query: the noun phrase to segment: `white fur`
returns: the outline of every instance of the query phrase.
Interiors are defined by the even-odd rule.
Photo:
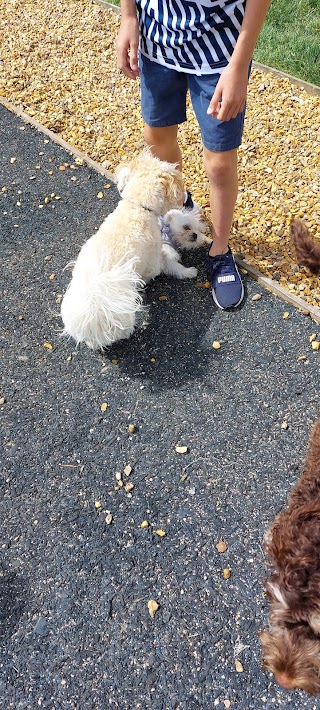
[[[170,210],[165,214],[164,221],[170,228],[174,236],[175,241],[179,247],[188,250],[198,248],[207,244],[211,244],[212,240],[204,232],[205,227],[198,209],[190,210],[185,208],[179,209],[175,208]]]
[[[78,279],[78,271],[74,276],[62,302],[61,309],[62,318],[65,325],[65,332],[72,336],[78,343],[84,342],[94,350],[100,349],[118,340],[129,337],[134,330],[136,314],[141,305],[142,299],[139,289],[144,286],[144,282],[138,278],[135,268],[135,258],[116,265],[107,271],[100,271],[96,268],[90,273],[82,273]]]
[[[141,291],[146,283],[162,272],[182,278],[194,278],[198,271],[192,267],[187,268],[180,264],[180,255],[172,246],[162,244],[158,217],[163,213],[168,221],[176,243],[184,248],[200,247],[207,239],[201,231],[203,227],[199,214],[193,211],[173,209],[182,199],[184,194],[181,174],[174,165],[158,160],[146,149],[140,156],[116,171],[117,185],[122,198],[115,209],[104,221],[98,230],[83,246],[74,265],[71,282],[62,301],[61,314],[64,325],[63,335],[72,336],[77,343],[84,342],[95,351],[132,335],[142,302]],[[191,235],[197,233],[194,242],[189,241]]]
[[[169,210],[164,217],[165,224],[169,227],[173,237],[173,245],[165,243],[162,244],[162,271],[167,275],[174,276],[181,279],[186,278],[193,278],[197,276],[197,269],[194,267],[185,267],[180,262],[181,255],[177,249],[181,248],[187,250],[195,249],[209,244],[213,241],[204,234],[204,226],[198,208],[194,210],[189,210],[184,208]]]
[[[162,265],[161,240],[158,216],[179,203],[184,194],[181,174],[174,165],[154,158],[146,149],[140,156],[124,166],[119,166],[116,172],[117,184],[122,197],[116,208],[104,221],[97,232],[83,246],[75,263],[71,282],[62,301],[61,314],[64,325],[63,334],[72,336],[77,343],[84,342],[92,349],[101,349],[120,339],[129,337],[134,330],[137,313],[141,307],[141,289],[151,279],[160,274]]]
[[[194,267],[187,267],[183,266],[180,262],[180,255],[171,245],[167,244],[162,244],[162,272],[167,275],[176,277],[181,279],[186,278],[195,278],[197,275],[197,269]]]
[[[267,584],[268,588],[275,598],[283,608],[284,609],[288,609],[288,605],[280,589],[276,584],[269,582],[267,582]]]

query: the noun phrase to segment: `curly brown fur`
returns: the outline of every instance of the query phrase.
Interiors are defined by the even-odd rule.
[[[311,432],[307,455],[302,476],[290,494],[287,507],[276,517],[265,538],[265,549],[274,570],[265,585],[267,597],[271,603],[270,618],[270,632],[263,632],[260,636],[262,644],[264,667],[273,671],[279,684],[286,688],[301,688],[313,695],[320,692],[320,418]]]
[[[297,219],[292,221],[290,226],[291,240],[295,248],[297,261],[304,266],[306,266],[311,272],[317,274],[320,270],[320,242],[315,240],[311,237],[305,224],[300,220]]]

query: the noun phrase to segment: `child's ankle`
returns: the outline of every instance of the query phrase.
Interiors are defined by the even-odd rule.
[[[209,256],[213,257],[228,253],[228,243],[226,247],[225,247],[222,245],[215,245],[214,242],[213,242],[209,250]]]

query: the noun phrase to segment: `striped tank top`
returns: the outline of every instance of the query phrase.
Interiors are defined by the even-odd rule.
[[[222,68],[228,64],[238,37],[242,22],[245,8],[246,0],[192,0],[188,2],[184,0],[137,0],[137,5],[140,29],[140,52],[151,60],[179,71],[201,75],[214,72],[221,73]]]

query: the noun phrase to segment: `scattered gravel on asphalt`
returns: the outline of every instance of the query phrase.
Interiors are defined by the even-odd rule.
[[[283,319],[284,303],[244,275],[246,300],[236,312],[222,312],[213,306],[210,290],[161,275],[149,285],[144,294],[144,324],[129,338],[98,354],[61,337],[60,298],[71,277],[64,267],[117,203],[120,196],[113,184],[101,200],[96,197],[104,188],[106,178],[90,167],[76,163],[75,157],[0,105],[0,180],[9,179],[8,192],[1,194],[2,310],[0,341],[1,374],[0,391],[3,462],[0,472],[1,555],[0,560],[0,696],[5,710],[172,710],[273,710],[318,710],[317,701],[300,692],[288,693],[277,686],[272,675],[262,670],[258,631],[266,625],[268,606],[262,587],[267,571],[261,547],[265,530],[285,501],[301,470],[310,428],[319,414],[319,355],[311,345],[320,339],[319,327],[287,305],[288,318]],[[201,282],[205,282],[204,254],[200,251],[183,255],[184,263],[197,265]],[[148,607],[150,600],[160,605],[152,619]],[[117,483],[135,482],[131,494]],[[43,198],[54,194],[62,199],[45,202]],[[185,453],[176,452],[176,446],[188,448]]]

